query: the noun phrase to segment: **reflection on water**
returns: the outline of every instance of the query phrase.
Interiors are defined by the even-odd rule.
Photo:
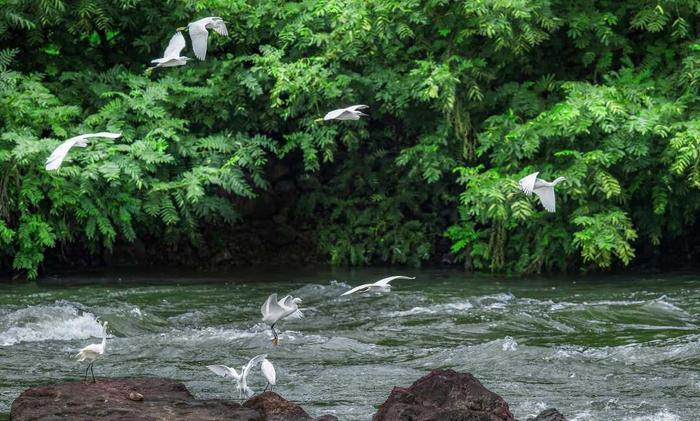
[[[107,357],[95,364],[96,376],[163,376],[182,380],[197,398],[236,398],[235,386],[205,369],[206,364],[241,365],[254,355],[266,351],[279,372],[276,391],[302,404],[312,415],[334,414],[343,420],[367,420],[395,385],[408,385],[432,368],[448,368],[470,372],[508,401],[515,416],[523,419],[553,405],[572,420],[679,420],[700,412],[700,276],[686,275],[529,280],[469,276],[457,271],[401,270],[400,274],[416,276],[417,280],[397,280],[393,294],[338,297],[352,285],[377,280],[396,271],[370,270],[232,274],[213,278],[155,277],[143,275],[88,276],[50,280],[39,285],[0,286],[0,414],[7,414],[12,400],[27,386],[79,378],[82,368],[72,357],[83,345],[100,340],[102,319],[110,322]],[[269,329],[261,322],[260,306],[271,292],[303,297],[304,319],[279,323],[280,346],[272,349]],[[256,373],[250,379],[251,386],[259,391],[266,382]],[[56,286],[72,280],[72,287]]]

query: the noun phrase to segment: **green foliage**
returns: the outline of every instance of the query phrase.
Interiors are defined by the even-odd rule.
[[[468,268],[523,273],[631,264],[640,249],[659,251],[665,242],[691,238],[700,201],[700,35],[696,26],[700,5],[696,0],[567,2],[558,0],[472,1],[430,0],[257,2],[212,0],[173,2],[142,2],[131,0],[6,0],[0,10],[0,264],[36,277],[45,255],[61,253],[68,245],[95,254],[138,240],[169,250],[198,249],[205,258],[223,244],[220,239],[247,223],[243,207],[271,188],[271,174],[278,163],[290,169],[295,191],[281,219],[313,236],[320,252],[337,264],[401,263],[415,265],[446,258],[461,260]],[[211,36],[207,60],[143,75],[149,60],[160,55],[175,28],[208,14],[222,16],[228,23],[230,37]],[[548,180],[563,175],[568,179],[557,187],[557,214],[549,214],[518,190],[517,180],[535,170]],[[42,169],[45,158],[62,139],[85,132],[106,130],[124,133],[119,140],[98,139],[70,153],[62,169],[52,174]],[[327,110],[355,103],[368,104],[371,117],[355,122],[315,123]]]

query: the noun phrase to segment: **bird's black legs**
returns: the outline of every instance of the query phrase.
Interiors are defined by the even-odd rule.
[[[92,377],[93,383],[97,382],[96,381],[94,376],[93,367],[93,363],[90,364],[90,369]]]
[[[271,390],[272,392],[272,387],[270,383],[268,382],[265,387],[263,391],[263,393],[267,391],[269,387],[270,392]]]
[[[278,337],[277,333],[274,328],[274,323],[271,327],[272,332],[274,337],[272,341],[273,346],[277,346],[278,342]]]
[[[87,381],[87,377],[89,368],[90,368],[90,364],[87,365],[89,366],[87,366],[85,371],[84,382]]]

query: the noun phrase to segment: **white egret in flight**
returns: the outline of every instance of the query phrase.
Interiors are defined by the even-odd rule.
[[[95,380],[93,369],[93,365],[95,360],[102,355],[103,355],[106,349],[106,331],[108,323],[106,320],[103,325],[103,336],[101,344],[91,344],[81,349],[75,356],[81,362],[85,360],[90,361],[86,369],[85,374],[84,381],[88,380],[87,379],[87,375],[89,369],[92,375],[93,383]]]
[[[351,289],[340,295],[343,296],[351,294],[357,292],[389,292],[391,288],[390,282],[396,279],[415,279],[415,277],[399,276],[391,276],[380,280],[370,284],[364,284]]]
[[[359,120],[363,116],[369,116],[361,111],[359,111],[370,107],[366,105],[354,105],[349,107],[338,109],[329,112],[321,119],[317,119],[317,121],[341,120]]]
[[[535,172],[523,178],[519,182],[520,188],[525,194],[529,196],[534,192],[539,198],[541,203],[546,210],[552,213],[556,211],[556,206],[554,186],[567,179],[564,177],[559,177],[551,182],[536,177],[540,172]]]
[[[228,32],[225,23],[221,17],[207,17],[188,24],[187,28],[178,28],[177,30],[179,31],[187,29],[190,35],[193,50],[196,57],[200,60],[205,60],[208,44],[209,29],[212,29],[219,34],[223,36],[228,36]]]
[[[46,160],[46,170],[55,170],[59,168],[64,160],[69,151],[73,147],[86,147],[88,143],[88,138],[101,137],[115,139],[120,137],[122,133],[98,132],[100,133],[84,134],[68,139],[59,145]]]
[[[156,64],[148,69],[147,68],[147,73],[158,67],[172,67],[185,65],[191,58],[180,55],[182,50],[186,47],[186,42],[182,32],[176,32],[170,40],[168,45],[165,50],[162,58],[151,60],[151,63]]]
[[[242,366],[240,374],[233,368],[222,365],[211,365],[207,366],[208,369],[216,374],[225,378],[232,378],[236,383],[241,398],[248,398],[253,395],[254,392],[247,386],[247,379],[251,369],[259,363],[266,361],[267,354],[261,354],[250,359],[246,365]],[[267,379],[269,383],[270,381],[268,376],[263,369],[263,373]],[[273,370],[273,382],[274,380],[274,367]],[[272,364],[268,362],[270,368]]]
[[[303,318],[303,313],[298,309],[298,304],[303,301],[299,298],[295,298],[290,295],[288,295],[278,301],[276,293],[270,295],[263,305],[261,309],[263,320],[270,327],[274,337],[272,341],[274,347],[278,342],[278,335],[274,328],[275,324],[279,321],[285,319],[292,319]]]

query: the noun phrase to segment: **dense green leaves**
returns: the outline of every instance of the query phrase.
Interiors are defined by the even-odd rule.
[[[220,239],[246,225],[247,203],[267,200],[284,189],[274,187],[278,166],[293,185],[285,203],[267,226],[287,224],[312,240],[329,261],[342,264],[401,263],[419,265],[427,261],[460,260],[469,268],[522,273],[626,265],[641,255],[658,255],[666,242],[684,239],[689,254],[694,246],[695,216],[700,206],[700,38],[697,25],[700,3],[694,0],[573,2],[549,0],[275,1],[215,0],[147,3],[131,0],[3,0],[0,7],[0,264],[35,276],[46,253],[62,253],[68,245],[97,255],[121,243],[144,241],[173,250],[196,248],[204,259],[226,246]],[[159,56],[175,28],[206,15],[221,15],[228,23],[230,37],[211,36],[207,60],[143,75],[149,59]],[[87,148],[72,151],[60,172],[46,173],[41,164],[59,141],[84,131],[122,131],[123,138],[94,140]],[[545,178],[568,177],[557,189],[557,214],[545,213],[537,201],[518,192],[517,179],[536,170]],[[316,123],[327,110],[355,103],[369,104],[371,117],[357,122]]]

